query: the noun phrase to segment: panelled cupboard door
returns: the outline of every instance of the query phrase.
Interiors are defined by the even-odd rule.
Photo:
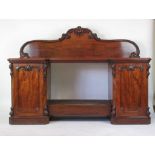
[[[113,97],[113,101],[115,105],[116,109],[116,117],[119,117],[124,116],[124,117],[128,116],[135,117],[144,116],[144,117],[148,115],[148,91],[147,93],[148,87],[148,64],[142,63],[124,63],[120,64],[116,64],[115,67],[115,72],[113,82],[114,92]]]
[[[44,69],[43,64],[13,64],[13,83],[12,87],[13,91],[13,103],[14,115],[17,116],[39,116],[43,115],[46,102],[46,84],[44,76]]]

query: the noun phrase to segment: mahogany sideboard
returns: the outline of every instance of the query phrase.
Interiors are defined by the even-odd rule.
[[[148,80],[150,64],[150,58],[140,58],[140,51],[138,46],[132,41],[123,39],[113,40],[105,40],[98,38],[96,34],[89,29],[78,26],[79,27],[68,30],[67,33],[63,34],[61,38],[57,40],[35,40],[27,42],[20,48],[20,58],[11,58],[7,60],[10,62],[10,68],[12,96],[12,103],[9,121],[10,124],[46,124],[55,117],[105,117],[109,118],[112,124],[150,124],[150,116],[148,104]],[[109,89],[110,95],[108,100],[49,100],[48,96],[49,90],[48,86],[50,81],[50,77],[51,63],[62,63],[60,62],[71,63],[77,62],[84,63],[108,63]]]

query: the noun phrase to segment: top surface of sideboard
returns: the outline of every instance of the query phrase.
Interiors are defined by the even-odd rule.
[[[150,62],[151,58],[117,58],[105,59],[99,58],[93,59],[89,58],[85,59],[86,58],[70,59],[56,59],[52,58],[48,59],[44,58],[27,58],[29,59],[25,58],[23,59],[21,58],[11,58],[7,60],[12,63],[41,63],[45,62],[54,63],[59,63],[63,62],[68,63],[75,63],[73,62],[86,63],[112,63],[116,62],[116,63],[118,62],[120,63],[127,62],[125,63],[130,62],[137,63],[135,62],[143,63]]]

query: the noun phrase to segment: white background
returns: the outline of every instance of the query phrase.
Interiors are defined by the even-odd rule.
[[[0,20],[0,50],[2,54],[1,57],[0,66],[2,71],[0,78],[2,82],[0,89],[0,96],[1,100],[0,109],[0,116],[1,120],[0,133],[2,135],[154,135],[155,133],[154,117],[152,108],[153,102],[153,94],[152,67],[150,71],[151,73],[149,80],[149,102],[152,119],[152,124],[148,126],[134,126],[134,128],[130,125],[121,127],[117,126],[112,126],[109,121],[105,120],[91,121],[86,120],[80,121],[55,121],[46,126],[10,126],[8,123],[11,101],[11,85],[9,65],[7,59],[13,57],[19,57],[19,49],[24,42],[35,39],[55,39],[60,38],[61,34],[66,32],[70,28],[80,26],[89,28],[101,38],[106,39],[127,39],[135,41],[139,45],[141,52],[141,57],[152,57],[153,53],[153,20]],[[107,88],[107,65],[102,63],[98,64],[93,64],[54,64],[52,68],[52,98],[59,98],[88,99],[108,99]]]
[[[58,0],[12,0],[14,1],[6,0],[0,0],[0,18],[3,19],[68,19],[80,19],[78,18],[87,19],[146,19],[151,19],[155,18],[154,0],[117,0],[93,0],[89,1],[85,0],[64,0],[66,1]],[[124,155],[125,152],[127,155],[136,154],[149,155],[153,154],[154,150],[154,137],[89,137],[19,137],[0,137],[0,141],[1,151],[2,154],[21,154],[25,155],[30,154],[36,154],[40,155],[45,154],[50,154],[52,153],[58,155],[64,154],[71,155],[88,154],[92,155],[96,154],[100,155],[107,154]],[[121,130],[121,126],[109,126],[109,130],[111,129],[115,130],[120,133],[124,131],[127,136],[127,131],[134,130],[138,126],[128,126]],[[150,126],[140,127],[148,133]],[[106,132],[102,121],[102,123],[100,130]],[[14,130],[19,130],[17,129],[23,130],[25,127],[18,127],[16,126]],[[140,132],[143,130],[139,129],[134,132]],[[13,130],[11,126],[9,126],[10,131]],[[41,127],[37,127],[39,129],[34,131],[39,131]],[[1,101],[0,105],[5,103]],[[84,129],[88,129],[87,125]],[[93,128],[94,124],[90,127]],[[63,127],[64,130],[65,123]],[[33,125],[32,129],[35,127]],[[81,123],[78,124],[81,126]],[[2,69],[0,65],[1,71]]]

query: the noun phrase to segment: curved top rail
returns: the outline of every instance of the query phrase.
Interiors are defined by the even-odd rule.
[[[21,48],[20,51],[20,57],[23,58],[42,58],[67,59],[73,59],[71,60],[77,59],[82,57],[87,59],[88,58],[92,58],[90,59],[97,58],[103,59],[108,58],[139,58],[140,56],[140,52],[139,48],[136,43],[130,40],[123,39],[109,40],[105,40],[98,38],[97,34],[92,32],[90,29],[78,26],[77,28],[73,28],[68,30],[67,33],[62,34],[61,38],[57,40],[34,40],[26,42]]]

